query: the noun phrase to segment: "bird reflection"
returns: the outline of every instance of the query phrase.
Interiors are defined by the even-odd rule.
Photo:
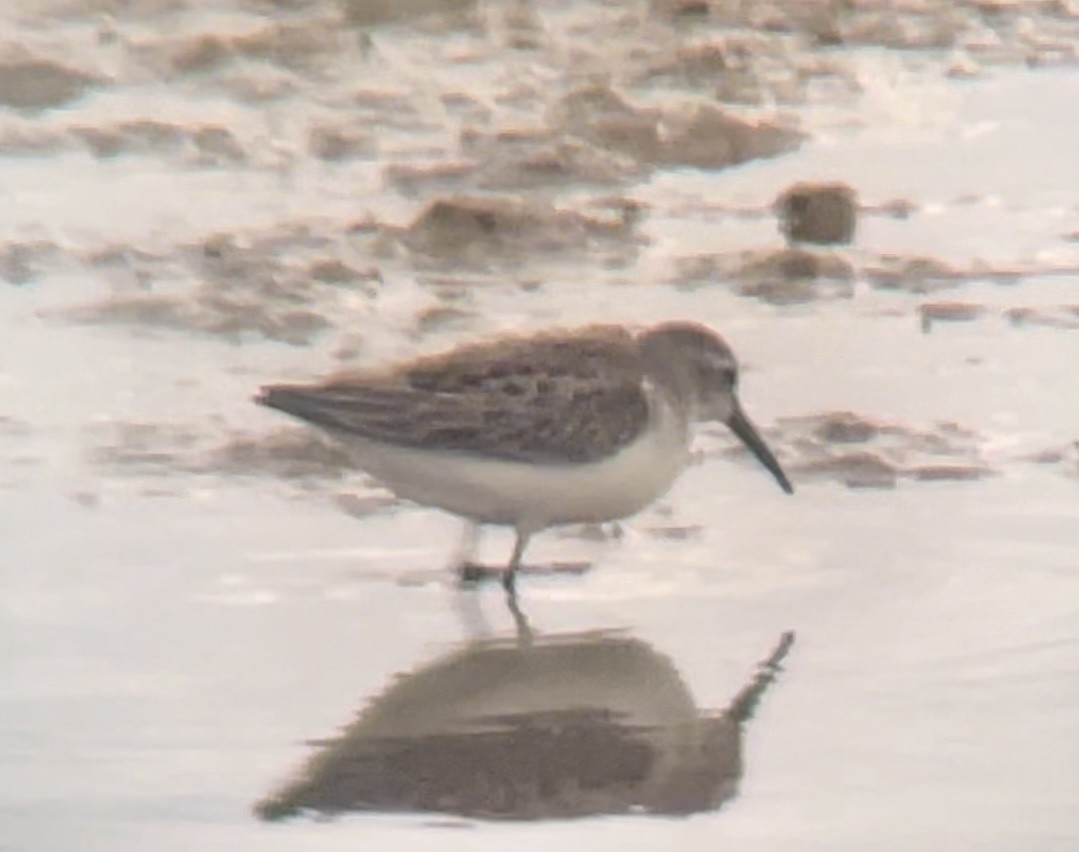
[[[336,737],[323,742],[298,773],[254,808],[261,819],[276,820],[304,814],[331,815],[350,812],[436,813],[495,820],[543,820],[626,813],[673,815],[713,810],[735,795],[743,772],[742,733],[760,697],[778,673],[794,637],[787,632],[726,709],[702,713],[671,661],[646,643],[623,632],[596,632],[535,636],[518,609],[515,637],[480,639],[397,678]]]

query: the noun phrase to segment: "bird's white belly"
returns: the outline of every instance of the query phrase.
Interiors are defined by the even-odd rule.
[[[580,464],[533,464],[398,447],[350,437],[346,440],[359,466],[384,482],[400,497],[486,523],[505,524],[533,530],[564,523],[609,521],[634,514],[666,492],[688,462],[688,444],[685,426],[665,417],[619,453],[599,461]]]

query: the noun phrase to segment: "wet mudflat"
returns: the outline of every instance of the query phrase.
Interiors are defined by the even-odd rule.
[[[1076,17],[1064,4],[913,4],[899,14],[868,3],[810,16],[802,5],[652,4],[639,7],[464,4],[444,15],[382,5],[142,4],[124,16],[59,2],[3,15],[20,39],[0,64],[0,309],[0,849],[244,849],[654,847],[777,849],[1072,849],[1079,838],[1079,581],[1079,395],[1079,239]],[[700,435],[698,460],[663,501],[615,528],[568,528],[538,536],[528,556],[539,564],[588,562],[590,570],[522,578],[523,632],[494,587],[460,591],[443,570],[459,536],[456,520],[398,502],[362,475],[343,475],[335,448],[249,402],[261,382],[310,377],[522,327],[689,316],[721,329],[745,363],[742,396],[799,487],[788,499],[719,428]],[[842,182],[858,203],[852,242],[785,241],[776,219],[806,237],[812,226],[773,205],[788,188],[804,182]],[[508,534],[484,539],[485,561],[506,558]]]

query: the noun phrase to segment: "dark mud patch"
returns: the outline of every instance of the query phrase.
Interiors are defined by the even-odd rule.
[[[930,293],[958,286],[975,279],[971,272],[958,269],[938,259],[929,257],[914,257],[894,255],[882,255],[865,269],[865,275],[870,284],[881,289],[898,290],[913,293]]]
[[[291,498],[317,499],[354,518],[364,518],[396,508],[401,501],[355,466],[346,451],[313,430],[287,427],[264,433],[253,433],[214,423],[195,425],[125,421],[95,424],[86,431],[86,461],[100,473],[144,483],[139,493],[147,497],[181,497],[189,494],[196,483],[265,479],[276,480]]]
[[[342,122],[324,122],[311,127],[308,137],[308,151],[317,159],[335,162],[357,159],[374,159],[377,155],[377,136],[368,129],[357,128]]]
[[[88,151],[98,159],[110,159],[127,155],[151,156],[161,158],[172,158],[183,164],[204,167],[235,165],[247,162],[246,150],[236,135],[224,125],[209,123],[182,124],[146,118],[115,122],[84,123],[78,120],[67,126],[57,124],[42,126],[25,123],[0,128],[0,150],[9,155],[36,156],[72,151]]]
[[[783,250],[751,253],[733,273],[738,293],[774,304],[799,304],[826,298],[847,298],[853,295],[853,269],[846,259],[836,254],[795,248]]]
[[[467,329],[477,316],[476,312],[449,304],[439,304],[424,309],[417,313],[413,335],[420,340],[428,334],[445,331],[449,329]]]
[[[663,122],[665,142],[660,163],[666,166],[687,166],[705,169],[723,169],[758,159],[775,157],[796,150],[806,138],[805,134],[791,127],[772,121],[743,119],[724,112],[710,105],[687,105],[666,114]]]
[[[234,134],[226,127],[212,124],[197,126],[145,119],[107,125],[76,125],[69,130],[73,138],[85,145],[94,156],[105,159],[129,154],[178,156],[190,163],[200,165],[232,165],[246,162],[246,156],[243,146]]]
[[[963,268],[933,257],[884,254],[867,260],[859,273],[875,288],[918,294],[931,294],[973,283],[986,283],[1005,286],[1017,284],[1027,278],[1046,276],[1074,275],[1079,271],[1074,266],[1039,264],[1004,266],[975,261]]]
[[[389,165],[384,173],[388,181],[405,195],[427,195],[452,191],[460,192],[469,190],[531,192],[543,194],[570,186],[606,186],[626,184],[645,175],[648,170],[632,157],[576,138],[560,137],[543,129],[518,128],[500,131],[466,131],[461,138],[462,159]]]
[[[399,240],[415,254],[442,262],[449,260],[482,266],[493,260],[518,258],[523,255],[574,253],[596,247],[619,248],[633,250],[640,239],[629,222],[618,216],[603,217],[562,209],[546,202],[506,196],[454,196],[433,201],[421,212],[411,225],[398,234]]]
[[[857,3],[806,3],[795,0],[759,4],[731,2],[727,0],[650,0],[649,9],[656,15],[683,26],[742,29],[769,34],[776,38],[797,37],[816,48],[844,46],[880,47],[904,51],[957,51],[987,63],[1057,64],[1074,62],[1077,57],[1077,20],[1069,4],[1053,2],[1029,3],[989,0],[964,0],[954,3],[924,0],[897,5],[886,0],[867,0]]]
[[[46,110],[67,106],[104,81],[101,78],[43,58],[0,61],[0,105],[31,112]]]
[[[483,167],[474,161],[451,159],[419,163],[398,163],[387,165],[383,171],[384,179],[403,195],[408,197],[425,196],[466,191],[474,186],[481,187],[483,182],[480,173]]]
[[[1079,478],[1079,439],[1067,444],[1057,447],[1042,450],[1027,456],[1024,460],[1030,463],[1057,468],[1063,472]]]
[[[269,477],[292,481],[316,481],[339,480],[355,471],[347,453],[322,438],[314,430],[285,428],[264,434],[251,434],[211,423],[200,427],[148,422],[109,422],[96,425],[89,430],[87,458],[92,464],[113,473],[133,475],[162,475],[191,474],[236,477]]]
[[[293,71],[305,72],[317,69],[326,61],[327,54],[340,51],[346,46],[340,30],[332,26],[325,15],[316,15],[309,19],[270,21],[244,32],[231,34],[207,33],[179,39],[167,45],[155,45],[156,56],[145,57],[152,62],[165,62],[170,70],[182,74],[210,74],[238,60],[262,60]]]
[[[675,274],[670,283],[686,288],[721,285],[730,286],[738,294],[778,305],[802,304],[823,299],[848,298],[854,294],[855,269],[846,258],[831,252],[798,248],[699,255],[679,259],[675,264]]]
[[[1016,307],[1005,311],[1005,318],[1015,326],[1037,326],[1060,329],[1073,330],[1079,330],[1079,305],[1063,305],[1046,307]]]
[[[193,472],[235,476],[270,476],[290,480],[305,479],[338,480],[350,475],[354,470],[348,454],[311,430],[287,428],[280,429],[265,435],[234,433],[221,445],[211,449],[192,465]]]
[[[368,264],[368,257],[350,248],[346,236],[322,237],[314,227],[283,227],[277,231],[251,236],[224,232],[163,257],[119,247],[98,251],[85,259],[112,282],[111,293],[86,303],[48,311],[45,315],[77,323],[104,325],[127,325],[142,329],[160,329],[208,335],[239,343],[253,336],[298,345],[308,345],[321,333],[334,326],[334,319],[355,313],[355,300],[365,301],[376,292],[382,280],[378,269]]]
[[[696,524],[685,524],[683,525],[655,525],[644,528],[644,532],[651,538],[668,541],[686,541],[700,538],[704,531],[704,526]]]
[[[56,268],[69,260],[66,252],[54,242],[48,240],[7,241],[0,246],[0,277],[11,284],[22,285],[30,283],[47,271]]]
[[[849,254],[801,245],[791,247],[716,254],[700,254],[676,259],[670,284],[689,289],[726,282],[738,293],[777,305],[801,304],[822,300],[853,297],[856,283],[864,281],[874,288],[918,295],[931,295],[975,283],[1013,285],[1026,278],[1050,275],[1075,275],[1076,269],[1058,266],[1002,267],[976,263],[967,268],[958,267],[936,258],[919,256],[881,255],[863,259],[857,253]],[[935,300],[918,307],[924,328],[928,331],[934,323],[970,321],[982,317],[988,311],[980,306],[957,301]],[[1006,312],[1007,318],[1018,326],[1025,323],[1068,328],[1073,324],[1072,305],[1050,308],[1017,308]]]
[[[201,285],[188,294],[172,295],[149,293],[114,294],[94,302],[50,312],[45,316],[56,316],[71,322],[95,325],[129,325],[144,329],[154,328],[211,335],[238,342],[251,334],[296,345],[309,344],[318,333],[330,327],[331,323],[321,314],[309,309],[292,307],[277,309],[257,291],[223,294],[216,287]]]
[[[852,187],[841,183],[800,183],[786,189],[776,201],[774,206],[780,222],[780,230],[791,243],[836,244],[850,243],[854,236],[858,205],[857,194]]]
[[[645,164],[657,166],[686,166],[710,169],[721,169],[762,158],[774,157],[797,149],[805,137],[797,129],[772,121],[743,119],[709,104],[685,103],[656,108],[635,106],[625,96],[603,83],[574,90],[548,111],[548,122],[563,133],[579,137],[606,150],[615,150]]]
[[[53,154],[69,149],[72,143],[68,134],[53,127],[43,127],[35,123],[25,121],[16,123],[6,123],[0,126],[0,152],[7,156],[23,156],[36,157]]]
[[[953,423],[938,423],[926,430],[866,417],[850,412],[829,412],[820,414],[779,420],[776,429],[776,443],[783,449],[784,465],[793,478],[834,481],[850,488],[894,488],[901,480],[926,481],[962,481],[982,479],[997,473],[982,456],[983,439],[976,433]],[[741,447],[732,447],[724,452],[742,456],[748,453]]]
[[[772,33],[754,32],[718,27],[702,27],[699,32],[680,32],[672,38],[657,40],[630,76],[634,85],[651,89],[662,87],[692,91],[723,103],[759,107],[776,105],[797,106],[813,100],[849,101],[861,91],[856,75],[838,56],[808,54],[802,44],[798,50],[787,40]]]
[[[366,28],[394,25],[414,25],[421,24],[432,27],[452,27],[467,24],[470,15],[476,8],[478,0],[344,0],[341,4],[345,23],[351,27]]]
[[[918,310],[922,331],[926,333],[930,332],[935,324],[942,323],[954,323],[971,322],[984,316],[987,312],[987,308],[983,305],[965,302],[949,301],[936,301],[920,304]]]
[[[1068,331],[1079,331],[1079,305],[1055,305],[1032,307],[1010,307],[1001,312],[991,312],[987,306],[970,302],[937,301],[917,305],[922,330],[928,333],[937,325],[958,322],[971,322],[988,316],[1003,317],[1013,326],[1021,328],[1027,327],[1057,329]]]

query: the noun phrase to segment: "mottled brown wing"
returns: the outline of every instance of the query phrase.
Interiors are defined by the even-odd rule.
[[[336,432],[349,433],[399,446],[448,451],[506,460],[546,463],[582,463],[608,457],[633,440],[647,424],[648,407],[634,341],[624,331],[601,328],[569,335],[548,335],[461,348],[447,354],[406,363],[388,375],[344,377],[314,386],[274,386],[265,389],[259,401]]]

